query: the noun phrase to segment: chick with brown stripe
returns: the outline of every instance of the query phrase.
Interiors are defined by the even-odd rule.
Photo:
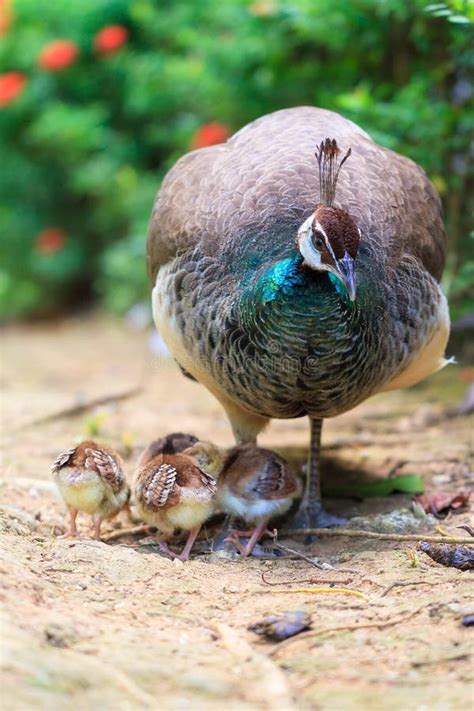
[[[248,557],[266,529],[269,520],[285,513],[289,510],[294,500],[300,493],[299,482],[286,461],[273,451],[248,444],[235,447],[229,451],[228,458],[218,481],[218,503],[225,513],[242,518],[247,523],[255,525],[251,531],[232,530],[227,540],[235,546],[244,557]],[[246,547],[239,541],[243,536],[249,539]]]
[[[135,477],[134,488],[136,507],[139,514],[147,524],[157,527],[161,533],[158,542],[162,551],[175,558],[185,561],[189,559],[190,552],[203,524],[214,512],[217,487],[216,480],[199,465],[196,459],[185,452],[176,454],[159,454],[137,470]],[[183,551],[179,555],[170,550],[167,542],[177,528],[190,532]]]
[[[119,454],[109,447],[88,440],[61,453],[54,462],[51,468],[55,482],[69,510],[70,522],[66,537],[77,537],[76,519],[78,512],[82,511],[92,516],[95,538],[100,541],[100,532],[102,521],[113,517],[129,505],[130,491],[123,470],[123,462]]]

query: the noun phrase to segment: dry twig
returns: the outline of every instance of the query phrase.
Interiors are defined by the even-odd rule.
[[[142,524],[129,528],[119,529],[108,534],[103,535],[100,539],[104,542],[107,542],[119,539],[128,535],[145,534],[149,532],[149,525]]]
[[[289,554],[293,557],[303,560],[309,563],[315,567],[321,570],[327,570],[326,566],[305,555],[299,551],[290,548],[274,541],[273,544],[275,547]]]
[[[434,586],[439,586],[439,582],[424,581],[418,580],[420,581],[397,581],[388,586],[380,595],[380,597],[386,596],[390,591],[396,587],[409,586],[423,585]]]
[[[431,536],[416,534],[393,534],[351,529],[341,529],[343,528],[331,529],[310,528],[306,529],[288,530],[287,535],[314,535],[320,537],[343,537],[364,538],[390,541],[421,542],[438,543],[447,544],[445,543],[474,545],[474,540],[464,537],[455,537]]]
[[[313,578],[309,578],[294,580],[287,580],[272,582],[274,581],[268,581],[265,576],[265,572],[262,572],[261,575],[262,580],[266,585],[273,586],[293,584],[311,583],[312,584],[319,583],[323,583],[327,585],[346,585],[350,583],[353,579],[338,580],[334,580],[326,579],[320,580]]]
[[[326,587],[306,587],[308,588],[303,588],[281,589],[273,591],[264,590],[256,591],[256,593],[265,594],[270,592],[274,593],[297,593],[320,594],[341,594],[355,596],[368,600],[368,596],[363,593],[362,592],[346,588]]]
[[[290,548],[278,542],[278,530],[274,527],[272,534],[273,545],[279,549],[289,554],[305,561],[309,563],[315,567],[321,570],[326,570],[333,567],[329,565],[324,565],[307,556],[301,552]]]

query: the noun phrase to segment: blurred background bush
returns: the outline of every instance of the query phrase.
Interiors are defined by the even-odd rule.
[[[422,165],[442,196],[450,239],[450,255],[444,283],[456,317],[468,309],[468,288],[474,277],[474,266],[468,255],[472,238],[469,222],[472,176],[469,172],[469,154],[473,119],[471,86],[473,5],[466,0],[429,4],[421,0],[71,0],[0,0],[0,224],[0,311],[3,318],[59,313],[84,304],[100,303],[113,312],[122,313],[149,297],[144,258],[147,221],[162,176],[178,157],[191,148],[220,142],[250,120],[271,111],[294,105],[309,104],[333,109],[360,124],[376,141],[409,156]]]

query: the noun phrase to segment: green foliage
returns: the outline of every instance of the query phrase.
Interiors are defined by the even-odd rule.
[[[472,90],[468,82],[473,56],[469,53],[474,7],[466,0],[430,4],[421,0],[228,0],[219,4],[212,0],[79,0],[13,0],[13,19],[0,41],[0,72],[22,71],[28,79],[23,91],[0,110],[0,215],[3,233],[0,243],[0,313],[12,316],[63,308],[95,298],[119,314],[147,294],[144,254],[146,225],[159,180],[174,161],[188,149],[196,129],[209,122],[220,122],[235,130],[260,115],[286,106],[309,104],[335,109],[363,126],[378,141],[413,158],[425,168],[443,198],[452,246],[446,280],[457,313],[462,309],[473,267],[468,262],[468,147],[472,125]],[[57,39],[69,39],[79,47],[79,58],[59,72],[47,71],[38,64],[38,55],[46,44]],[[128,42],[105,57],[94,46],[94,35],[108,24],[127,27]],[[54,227],[63,231],[64,243],[51,247],[41,233]]]

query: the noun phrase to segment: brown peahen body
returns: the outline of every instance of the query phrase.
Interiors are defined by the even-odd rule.
[[[304,107],[272,113],[245,127],[223,145],[195,151],[180,159],[164,180],[153,210],[148,243],[148,266],[153,285],[153,306],[156,325],[181,367],[210,390],[224,406],[238,442],[254,441],[270,418],[311,417],[312,441],[308,483],[299,523],[305,526],[326,523],[317,500],[319,440],[322,419],[343,413],[379,391],[414,384],[445,364],[444,355],[449,329],[447,304],[438,284],[443,269],[446,238],[437,195],[422,170],[411,161],[375,144],[362,129],[339,115],[320,109]]]

